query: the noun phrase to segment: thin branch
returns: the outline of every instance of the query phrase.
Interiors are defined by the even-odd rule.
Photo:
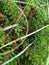
[[[23,54],[27,49],[35,43],[37,39],[36,38],[33,42],[28,45],[25,49],[15,56],[2,64],[3,65],[5,65],[12,61]]]
[[[19,25],[17,24],[13,24],[13,25],[3,28],[2,31],[5,31],[15,27]]]
[[[10,42],[10,43],[3,45],[5,46],[0,47],[1,50],[3,48],[14,43],[18,41],[26,38],[30,36],[39,32],[49,26],[49,25],[47,25],[43,27],[27,35],[15,40]]]

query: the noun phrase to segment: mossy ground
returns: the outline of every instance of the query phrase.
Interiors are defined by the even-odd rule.
[[[35,42],[23,55],[22,55],[13,61],[6,65],[46,65],[47,60],[46,60],[48,56],[49,50],[49,27],[47,27],[47,28],[41,31],[40,32],[33,35],[25,39],[26,40],[22,43],[24,44],[19,47],[18,48],[17,46],[24,40],[17,41],[19,42],[13,43],[13,44],[6,47],[0,50],[0,64],[6,61],[11,58],[17,54],[21,51],[29,44],[36,38],[37,38],[36,44]],[[21,13],[17,7],[11,2],[14,1],[18,1],[16,0],[3,0],[5,1],[1,0],[0,3],[0,13],[2,13],[3,17],[1,15],[2,21],[0,18],[0,23],[1,21],[0,26],[0,31],[1,29],[0,34],[0,47],[1,47],[10,42],[25,35],[26,35],[27,29],[27,22],[25,21],[25,17],[22,15],[18,23],[16,22],[19,17]],[[23,4],[20,4],[16,3],[23,11],[25,7],[26,7],[26,8],[25,12],[24,12],[28,21],[28,31],[29,29],[28,33],[30,33],[48,24],[49,24],[47,13],[47,5],[45,4],[47,4],[45,0],[38,0],[38,1],[40,4],[39,4],[38,4],[36,0],[24,0],[26,1],[22,0],[23,1],[27,3],[30,2],[28,3],[33,5],[31,6],[32,5],[27,5],[27,6]],[[15,24],[16,23],[19,25],[15,27],[9,35],[5,38],[5,37],[9,32],[11,29],[10,29],[6,31],[2,31],[2,29],[8,26]],[[16,47],[17,47],[14,51],[11,52],[7,54],[3,54],[15,48]],[[44,5],[46,6],[42,6],[40,5],[43,4]]]

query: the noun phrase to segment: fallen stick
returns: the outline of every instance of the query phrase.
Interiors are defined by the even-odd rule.
[[[29,34],[17,39],[12,41],[7,44],[3,45],[5,46],[0,47],[1,50],[3,48],[14,43],[20,40],[22,40],[34,34],[39,32],[49,26],[49,25],[47,25],[43,27]]]
[[[18,24],[14,24],[12,25],[4,28],[1,30],[5,31],[15,27],[19,25]]]

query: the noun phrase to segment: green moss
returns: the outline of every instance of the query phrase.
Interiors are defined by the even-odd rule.
[[[20,64],[25,65],[45,65],[46,63],[46,59],[49,52],[49,47],[48,49],[49,43],[49,27],[47,27],[47,28],[43,30],[38,33],[36,33],[36,34],[31,36],[27,38],[21,46],[17,47],[22,41],[23,40],[17,41],[19,42],[13,43],[13,44],[6,47],[2,49],[0,49],[0,53],[3,53],[11,50],[15,48],[16,47],[18,48],[16,49],[10,53],[6,55],[2,54],[4,55],[0,55],[0,63],[4,62],[11,58],[17,54],[21,51],[29,44],[36,38],[38,39],[36,43],[35,43],[22,55],[8,64],[6,65],[22,65]],[[4,26],[0,26],[0,47],[5,46],[3,45],[7,44],[12,41],[15,40],[15,36],[17,38],[19,38],[25,35],[26,33],[26,29],[25,31],[21,29],[23,28],[22,27],[26,28],[27,30],[27,24],[23,15],[21,17],[18,23],[18,27],[17,25],[13,30],[8,36],[6,39],[7,40],[2,41],[2,39],[4,39],[11,29],[7,31],[2,31],[4,27],[5,27],[15,24],[16,23],[18,22],[16,22],[21,13],[18,9],[12,2],[13,1],[5,0],[2,2],[1,0],[0,5],[0,12],[3,13],[4,17],[3,17],[5,25],[4,23]],[[23,1],[27,3],[32,4],[32,6],[28,5],[27,5],[26,9],[24,13],[25,13],[26,17],[28,20],[29,27],[28,25],[29,29],[29,32],[27,33],[30,33],[48,24],[49,24],[48,20],[46,19],[48,19],[47,16],[46,1],[44,0],[38,0],[38,2],[43,4],[46,6],[40,7],[39,4],[34,0],[24,0],[26,1],[22,0]],[[34,9],[38,8],[39,9],[35,12],[36,11],[32,12],[31,9],[32,8],[33,9],[34,7]],[[18,4],[16,4],[20,6],[20,5],[24,7],[24,5]],[[30,19],[27,18],[28,16],[29,18]]]

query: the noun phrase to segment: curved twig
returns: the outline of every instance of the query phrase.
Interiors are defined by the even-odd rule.
[[[24,12],[26,8],[25,6],[25,9],[22,11],[19,7],[19,6],[16,5],[16,4],[12,2],[17,8],[18,6],[18,9],[19,9],[21,13],[17,21],[16,22],[17,24],[23,14],[24,18],[25,17],[27,24],[27,30],[26,35],[28,32],[28,22],[26,17],[24,13]],[[8,37],[11,32],[13,29],[13,27],[8,34],[7,34],[5,38],[2,38],[4,39],[0,41],[1,42],[5,40],[6,38],[7,37]],[[23,42],[23,41],[22,40],[22,42]]]

